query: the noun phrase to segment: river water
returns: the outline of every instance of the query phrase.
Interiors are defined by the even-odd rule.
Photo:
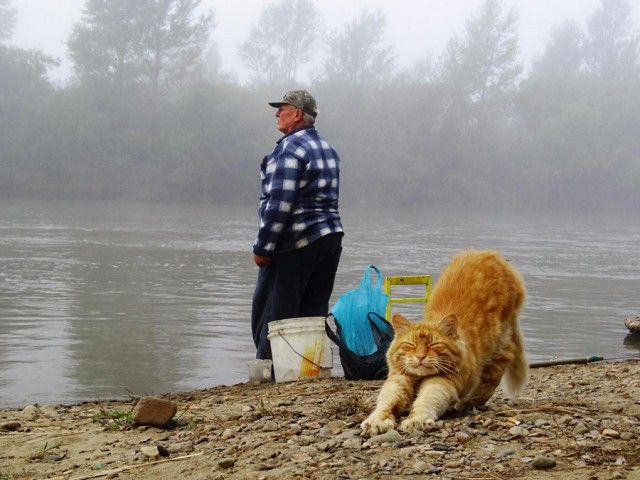
[[[246,361],[255,355],[250,332],[250,305],[257,272],[250,253],[257,222],[255,207],[45,202],[18,202],[0,204],[0,408],[30,404],[67,403],[189,390],[247,381]],[[530,361],[601,354],[607,359],[640,358],[640,341],[628,333],[622,321],[628,316],[640,315],[640,224],[638,216],[461,215],[428,210],[374,210],[342,208],[345,227],[344,250],[332,300],[358,284],[365,268],[374,263],[386,275],[432,274],[434,281],[454,253],[467,248],[492,248],[501,250],[523,276],[529,294],[521,320]],[[408,316],[417,315],[410,305],[401,305]],[[340,375],[339,359],[334,357],[334,375]]]

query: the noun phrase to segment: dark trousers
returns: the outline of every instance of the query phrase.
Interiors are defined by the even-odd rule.
[[[268,338],[268,322],[275,320],[314,316],[327,316],[329,309],[329,301],[333,288],[342,249],[342,233],[337,233],[324,236],[303,248],[274,255],[271,264],[265,267],[260,267],[252,305],[252,315],[251,322],[253,339],[257,349],[256,359],[272,359],[271,347]]]

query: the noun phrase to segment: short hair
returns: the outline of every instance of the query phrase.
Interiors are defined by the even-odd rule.
[[[316,117],[303,111],[303,117],[304,121],[310,124],[314,124],[316,119]]]

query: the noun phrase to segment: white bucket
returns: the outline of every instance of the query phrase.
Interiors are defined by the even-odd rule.
[[[333,355],[328,337],[325,330],[325,317],[302,317],[268,322],[268,336],[271,346],[275,378],[276,382],[283,382],[311,378],[330,378],[333,361]]]

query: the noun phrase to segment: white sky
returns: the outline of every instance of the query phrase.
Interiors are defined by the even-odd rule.
[[[483,0],[316,0],[316,5],[325,20],[325,26],[328,31],[341,27],[364,9],[371,11],[383,10],[387,17],[387,42],[395,46],[400,66],[407,67],[420,57],[430,52],[435,59],[441,54],[448,40],[455,34],[463,34],[467,19],[482,5]],[[69,63],[66,57],[66,41],[74,23],[80,19],[84,0],[12,0],[12,6],[18,9],[18,19],[12,42],[20,47],[38,49],[63,61],[63,66],[52,73],[54,80],[64,80],[69,74]],[[549,37],[551,28],[560,25],[565,19],[573,19],[584,25],[586,20],[600,4],[600,0],[505,0],[505,7],[517,7],[520,12],[520,49],[523,62],[527,65],[531,58],[541,53]],[[237,46],[248,38],[250,27],[256,23],[263,8],[268,2],[264,0],[203,0],[203,6],[215,9],[217,26],[212,35],[218,46],[223,70],[233,74],[241,80],[246,80],[247,74],[237,56]],[[634,0],[634,25],[636,29],[640,28],[640,6]]]

